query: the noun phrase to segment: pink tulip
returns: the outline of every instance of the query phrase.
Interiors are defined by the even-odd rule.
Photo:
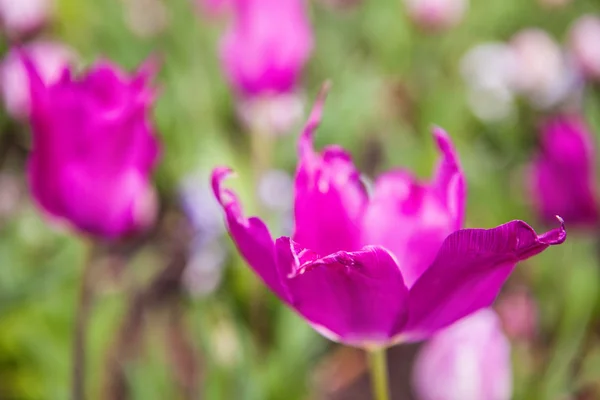
[[[60,80],[53,84],[45,84],[31,59],[25,58],[31,89],[31,121],[33,146],[28,165],[29,182],[33,196],[44,211],[52,217],[67,221],[84,233],[110,239],[119,238],[145,227],[153,221],[156,210],[155,192],[149,178],[158,156],[158,144],[153,132],[149,112],[156,93],[148,85],[155,68],[149,64],[140,69],[136,75],[129,76],[114,65],[106,62],[98,63],[80,77],[73,77],[69,69],[65,69]]]
[[[42,26],[49,18],[54,4],[54,0],[0,0],[0,21],[4,30],[9,36],[14,37],[20,36],[28,33]]]
[[[546,120],[541,126],[541,148],[532,165],[532,173],[530,183],[535,204],[539,214],[544,221],[549,222],[558,214],[570,223],[594,228],[598,222],[598,213],[596,187],[594,138],[582,118],[576,115],[557,115]]]
[[[566,240],[564,226],[538,236],[524,221],[513,221],[493,229],[460,229],[464,219],[465,184],[456,153],[447,134],[439,128],[434,129],[434,138],[440,153],[437,171],[429,182],[418,182],[409,171],[395,170],[382,175],[376,182],[372,196],[368,195],[349,154],[338,146],[328,146],[320,153],[313,148],[313,136],[320,121],[325,95],[319,98],[299,141],[299,159],[295,180],[295,231],[292,237],[273,239],[266,225],[256,217],[247,218],[234,192],[224,186],[223,181],[231,172],[226,168],[216,168],[213,173],[213,190],[225,213],[230,234],[242,256],[273,292],[308,321],[315,329],[331,339],[361,347],[385,346],[398,341],[420,340],[483,307],[489,307],[517,263]]]
[[[459,321],[437,334],[423,346],[415,362],[413,373],[414,388],[418,399],[423,400],[510,400],[512,393],[512,375],[510,343],[502,332],[500,321],[496,314],[490,309],[483,309]]]
[[[600,79],[600,47],[596,44],[600,42],[600,17],[593,15],[586,15],[575,21],[570,31],[569,40],[571,52],[584,75],[590,79],[596,80]]]
[[[292,91],[296,85],[301,72],[311,53],[313,41],[311,29],[305,13],[303,0],[234,0],[234,22],[232,28],[223,39],[221,50],[223,68],[230,83],[236,92],[242,96],[268,95]]]
[[[30,104],[29,79],[18,50],[11,50],[3,61],[0,67],[0,85],[5,106],[9,114],[15,118],[20,119],[29,117]],[[35,66],[44,84],[51,85],[57,82],[64,70],[76,61],[77,57],[74,51],[65,45],[57,42],[43,41],[29,43],[23,50]]]
[[[448,29],[458,24],[463,18],[468,8],[468,0],[404,0],[407,10],[409,16],[418,26],[435,31]]]

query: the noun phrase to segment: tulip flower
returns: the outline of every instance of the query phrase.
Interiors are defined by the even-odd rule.
[[[149,109],[154,98],[154,90],[147,86],[155,71],[153,63],[148,63],[133,76],[129,76],[116,66],[106,62],[99,62],[82,76],[73,78],[69,69],[65,69],[59,81],[53,84],[45,84],[33,62],[23,55],[30,82],[31,106],[32,149],[28,162],[28,175],[31,191],[39,206],[51,217],[67,222],[84,233],[109,239],[122,237],[146,226],[153,221],[156,205],[155,192],[149,176],[157,160],[158,147],[149,116]]]
[[[6,109],[11,116],[18,119],[27,118],[29,114],[30,102],[28,76],[18,51],[13,49],[7,54],[0,67],[0,84],[2,95]],[[74,51],[65,45],[57,42],[43,41],[29,43],[23,50],[31,59],[45,84],[50,85],[58,81],[64,69],[75,62],[77,58]]]
[[[512,375],[510,343],[503,333],[498,316],[490,309],[483,309],[457,322],[434,336],[420,351],[415,362],[413,373],[413,386],[419,400],[510,400],[512,393]]]
[[[54,0],[0,0],[0,20],[3,29],[10,37],[17,37],[28,33],[42,26],[49,18],[54,4]]]
[[[455,151],[447,134],[439,128],[434,129],[434,137],[442,156],[434,177],[428,184],[415,180],[408,171],[396,170],[383,175],[376,181],[373,195],[369,198],[349,154],[337,146],[329,146],[319,153],[313,147],[313,135],[320,121],[325,95],[325,90],[318,100],[299,140],[299,162],[295,179],[295,230],[293,236],[273,239],[266,225],[256,217],[247,218],[234,192],[224,187],[223,181],[231,172],[226,168],[216,168],[212,180],[215,194],[225,212],[229,232],[240,253],[271,290],[320,332],[333,340],[364,348],[378,348],[400,341],[411,341],[423,339],[461,318],[492,303],[517,262],[528,258],[566,239],[564,227],[539,235],[523,221],[513,221],[493,229],[460,229],[464,219],[465,184]]]
[[[600,17],[593,15],[584,15],[575,21],[570,30],[569,36],[570,50],[578,66],[585,77],[594,80],[600,80],[600,48],[594,44],[600,42]]]
[[[458,24],[463,18],[468,8],[469,0],[404,0],[407,10],[409,16],[417,25],[426,29],[435,31],[448,29]]]
[[[303,0],[234,0],[234,21],[232,29],[226,34],[222,42],[221,53],[224,70],[229,82],[241,97],[285,93],[294,89],[302,69],[312,51],[312,35],[309,23],[305,14]]]
[[[527,292],[527,290],[521,289],[511,291],[499,299],[496,303],[495,308],[502,322],[503,327],[506,334],[510,339],[524,342],[531,341],[536,336],[538,325],[538,309],[535,300],[532,295]]]
[[[596,194],[596,176],[594,170],[595,152],[593,142],[593,137],[581,117],[574,115],[558,115],[550,118],[541,125],[541,150],[533,162],[530,184],[532,188],[534,201],[540,217],[545,221],[550,221],[553,215],[560,214],[567,222],[583,226],[595,227],[598,221],[598,212]]]

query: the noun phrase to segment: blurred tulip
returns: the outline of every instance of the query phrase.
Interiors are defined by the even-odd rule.
[[[132,32],[137,35],[144,38],[157,36],[166,30],[170,21],[170,16],[169,9],[162,0],[124,0],[125,21]]]
[[[512,395],[512,375],[510,343],[502,332],[499,317],[490,309],[483,309],[459,321],[437,334],[423,346],[415,362],[413,373],[413,386],[419,400],[510,400]]]
[[[233,26],[223,39],[221,50],[223,68],[230,83],[238,94],[243,97],[284,93],[292,91],[296,85],[300,74],[311,53],[313,41],[311,29],[305,13],[303,0],[235,0],[234,8],[235,14]]]
[[[600,42],[600,18],[594,15],[586,15],[575,21],[571,28],[569,37],[570,48],[574,58],[578,66],[587,78],[596,80],[600,80],[600,46],[596,45]]]
[[[10,37],[15,37],[26,34],[42,26],[49,18],[54,4],[54,0],[0,0],[0,20],[5,31]]]
[[[582,87],[580,78],[573,63],[563,52],[560,46],[542,29],[530,28],[517,33],[510,41],[510,45],[515,53],[518,65],[518,71],[516,79],[517,89],[530,100],[533,105],[540,109],[550,109],[568,100],[572,96],[576,96]]]
[[[238,0],[194,0],[201,12],[211,17],[217,16],[227,10],[231,7],[233,2]]]
[[[508,117],[512,114],[514,107],[514,93],[518,67],[516,57],[510,46],[503,43],[485,43],[476,46],[469,50],[463,57],[461,61],[461,73],[467,85],[468,93],[468,103],[473,114],[483,121],[498,121]]]
[[[302,116],[304,109],[304,99],[297,93],[292,92],[273,95],[259,96],[242,99],[238,102],[238,113],[241,120],[251,133],[266,133],[278,135],[288,133],[299,121]]]
[[[20,119],[29,117],[30,102],[29,83],[28,76],[18,51],[12,49],[3,61],[0,67],[0,85],[5,106],[9,114],[14,118]],[[65,45],[58,42],[38,41],[29,44],[21,50],[25,52],[32,61],[45,85],[51,85],[58,81],[63,71],[76,61],[77,57],[74,51]]]
[[[222,279],[227,253],[222,236],[224,229],[219,213],[219,205],[212,194],[208,172],[204,171],[184,178],[179,187],[179,198],[181,206],[191,225],[193,232],[189,257],[182,279],[183,284],[190,294],[197,296],[207,296],[216,290]]]
[[[336,11],[348,11],[357,8],[364,0],[318,0],[320,3],[329,8]]]
[[[556,8],[563,7],[572,3],[573,0],[538,0],[539,3],[543,6],[550,8]]]
[[[444,30],[452,27],[458,24],[463,18],[468,8],[469,3],[468,0],[404,0],[409,17],[419,26],[425,29],[432,30]]]
[[[517,340],[528,341],[533,339],[537,330],[538,315],[536,305],[534,300],[528,292],[524,289],[520,289],[506,294],[500,298],[495,307],[500,318],[505,332],[510,339]]]
[[[85,233],[111,239],[129,234],[152,223],[157,210],[156,195],[149,176],[156,163],[159,149],[148,114],[156,93],[148,85],[155,71],[155,66],[148,63],[134,77],[129,77],[117,67],[107,62],[97,63],[81,77],[74,78],[67,68],[58,82],[48,85],[44,83],[33,62],[25,57],[25,64],[29,76],[31,95],[32,150],[28,164],[29,182],[33,196],[47,214],[66,221]]]
[[[582,118],[575,115],[558,115],[545,120],[541,127],[541,149],[533,163],[531,184],[533,191],[533,196],[539,214],[544,221],[551,221],[555,215],[561,215],[568,223],[595,227],[598,221],[598,214],[596,194],[595,156],[594,139]]]
[[[433,135],[442,156],[435,175],[430,183],[418,182],[408,171],[396,170],[383,175],[375,183],[373,195],[369,197],[349,154],[337,146],[329,146],[320,154],[313,149],[313,135],[320,121],[325,95],[325,90],[318,100],[299,140],[299,162],[295,179],[295,231],[292,238],[281,237],[274,241],[265,223],[255,217],[247,219],[234,192],[223,186],[223,181],[231,172],[226,168],[218,168],[213,173],[214,192],[225,212],[229,231],[241,254],[272,291],[307,320],[319,332],[334,340],[358,346],[388,345],[399,340],[409,341],[422,339],[480,308],[489,306],[518,261],[528,258],[555,244],[562,243],[566,236],[564,226],[539,236],[523,221],[513,221],[491,230],[476,229],[460,230],[464,219],[465,184],[455,151],[446,132],[436,127]]]

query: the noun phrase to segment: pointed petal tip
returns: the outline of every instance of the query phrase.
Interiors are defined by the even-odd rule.
[[[222,166],[214,168],[211,177],[211,181],[213,192],[215,196],[221,205],[225,205],[228,202],[226,198],[228,191],[223,188],[222,184],[225,179],[235,176],[235,172],[229,167]]]
[[[136,72],[136,76],[143,80],[147,82],[153,80],[156,76],[162,67],[164,63],[165,58],[163,54],[158,52],[153,52],[143,61]]]
[[[547,242],[548,244],[553,245],[561,244],[566,240],[567,234],[565,223],[562,217],[555,215],[556,218],[560,224],[560,226],[542,235],[543,240]]]
[[[434,124],[431,129],[433,135],[437,145],[440,150],[445,154],[449,154],[455,152],[453,144],[449,134],[442,128]]]
[[[321,122],[324,105],[332,84],[330,80],[326,80],[322,85],[316,99],[302,133],[300,138],[299,147],[301,154],[312,147],[312,138],[315,131]]]

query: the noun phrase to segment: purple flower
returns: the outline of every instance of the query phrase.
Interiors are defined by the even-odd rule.
[[[300,0],[234,0],[235,17],[233,27],[223,38],[221,53],[224,70],[229,81],[239,95],[248,96],[289,92],[294,88],[304,65],[307,61],[312,49],[312,32],[304,11],[304,2]]]
[[[225,212],[229,231],[241,254],[272,291],[307,320],[316,329],[331,339],[358,346],[376,346],[422,339],[480,308],[489,306],[517,263],[565,240],[564,226],[539,236],[523,221],[513,221],[491,230],[477,229],[459,230],[463,222],[465,194],[464,179],[449,137],[439,127],[433,132],[441,154],[438,170],[430,183],[417,182],[408,172],[397,170],[383,175],[376,181],[373,195],[369,198],[348,153],[336,146],[329,146],[319,153],[313,149],[312,136],[320,120],[325,94],[317,102],[299,142],[300,159],[295,180],[295,230],[293,238],[283,237],[274,240],[265,224],[256,217],[246,218],[234,192],[222,186],[230,170],[218,167],[213,173],[213,189]]]
[[[483,309],[463,319],[435,335],[431,340],[424,345],[417,357],[413,372],[414,387],[418,399],[423,400],[510,400],[512,393],[512,375],[510,343],[502,332],[500,320],[491,309]]]
[[[83,232],[111,239],[126,235],[146,226],[153,221],[156,210],[156,195],[149,176],[156,163],[159,149],[148,114],[155,95],[148,85],[156,66],[151,62],[141,68],[132,78],[111,63],[99,62],[82,76],[74,79],[68,69],[64,69],[62,76],[55,84],[46,85],[32,62],[24,56],[25,65],[29,75],[31,94],[31,121],[33,146],[28,163],[29,184],[34,197],[43,210],[51,216],[68,222]]]
[[[25,118],[29,115],[30,101],[28,76],[18,51],[14,49],[7,54],[0,67],[0,83],[2,95],[8,113],[15,118]],[[77,57],[74,51],[65,45],[57,42],[43,41],[29,43],[23,50],[31,59],[45,84],[50,85],[56,82],[64,69],[75,62]]]
[[[594,227],[598,221],[598,211],[596,202],[595,185],[596,177],[594,171],[595,152],[593,142],[593,138],[582,118],[575,115],[556,115],[541,123],[541,149],[534,161],[532,166],[531,185],[533,189],[533,197],[539,214],[544,221],[550,221],[554,215],[560,215],[570,223]]]

